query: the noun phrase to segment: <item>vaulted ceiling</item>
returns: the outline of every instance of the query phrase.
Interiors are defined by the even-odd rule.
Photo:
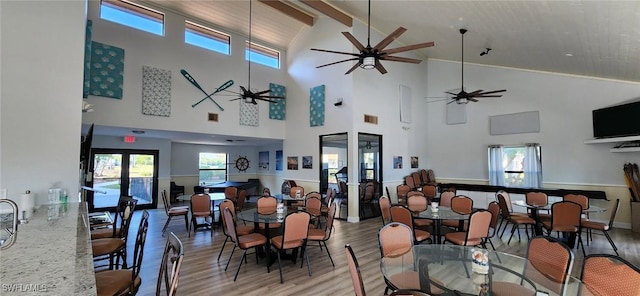
[[[423,0],[405,1],[373,0],[371,4],[371,27],[385,36],[401,25],[409,30],[398,39],[402,44],[412,44],[435,40],[436,46],[419,51],[426,58],[460,61],[460,43],[459,28],[466,28],[470,31],[465,35],[465,62],[605,78],[619,80],[640,81],[640,1],[431,1]],[[254,39],[284,49],[307,24],[276,9],[271,6],[289,6],[288,10],[297,10],[314,18],[328,16],[305,3],[320,0],[253,0],[252,35]],[[200,1],[144,0],[137,2],[153,4],[244,35],[248,35],[249,13],[249,1]],[[365,0],[324,0],[322,4],[327,4],[366,24],[368,4]],[[479,56],[487,47],[492,49],[487,55]],[[355,36],[362,40],[366,36]],[[350,29],[345,24],[345,31]]]

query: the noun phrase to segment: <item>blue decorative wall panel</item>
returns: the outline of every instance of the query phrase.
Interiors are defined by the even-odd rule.
[[[269,118],[277,120],[285,120],[286,107],[286,103],[285,99],[272,99],[279,103],[269,103]],[[270,95],[275,96],[279,96],[286,97],[286,90],[285,86],[280,85],[272,83],[271,82],[269,86],[270,90]]]
[[[310,126],[324,126],[325,110],[325,85],[319,85],[321,86],[314,87],[310,89]]]
[[[124,49],[97,42],[92,42],[91,49],[90,94],[96,96],[100,96],[121,99],[123,94],[123,80],[124,58]]]

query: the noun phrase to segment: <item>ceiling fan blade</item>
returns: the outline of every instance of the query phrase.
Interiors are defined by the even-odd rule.
[[[272,90],[265,90],[263,91],[256,92],[253,94],[257,95],[264,94],[269,92]]]
[[[482,95],[476,95],[473,97],[482,98],[493,98],[502,97],[502,95],[484,95],[480,94]]]
[[[390,61],[402,62],[418,64],[422,62],[422,60],[409,58],[400,57],[392,56],[384,56],[379,59]]]
[[[457,96],[459,94],[451,92],[448,91],[444,93],[454,96]]]
[[[381,74],[386,74],[387,72],[387,71],[384,67],[380,62],[379,60],[376,60],[375,67]]]
[[[335,62],[331,63],[318,66],[315,68],[319,68],[332,65],[344,62],[357,60],[360,58],[350,58],[352,59],[348,59]]]
[[[375,46],[372,48],[375,50],[381,51],[398,37],[406,31],[408,29],[401,27],[400,27],[394,31],[381,41]]]
[[[386,50],[385,49],[383,53],[388,55],[401,52],[408,51],[409,51],[422,48],[431,47],[435,45],[435,43],[433,42],[425,42],[427,43],[423,43],[406,46],[390,49]]]
[[[347,32],[342,32],[343,35],[356,47],[359,51],[363,51],[365,48],[351,33]]]
[[[359,62],[357,63],[345,73],[345,75],[349,74],[362,65],[362,62]]]
[[[281,99],[285,99],[285,97],[281,96],[272,96],[266,95],[262,95],[256,98],[268,98]]]
[[[243,99],[240,97],[232,99],[228,100],[230,101],[233,101]]]
[[[478,100],[471,97],[470,97],[466,99],[473,102],[478,102]]]
[[[479,94],[484,90],[477,90],[475,91],[467,94],[470,96],[474,96]]]
[[[480,95],[493,94],[493,93],[506,92],[506,89],[501,89],[503,90],[498,90],[486,92],[480,94]]]
[[[265,97],[257,97],[254,99],[258,100],[267,101],[265,102],[274,103],[278,103],[278,102],[273,100],[265,99]]]
[[[427,103],[439,102],[441,101],[450,100],[450,98],[439,98],[436,100],[427,101]]]
[[[357,53],[343,52],[330,50],[318,49],[316,49],[312,48],[311,50],[323,52],[333,53],[340,54],[356,56],[358,56],[361,54]]]

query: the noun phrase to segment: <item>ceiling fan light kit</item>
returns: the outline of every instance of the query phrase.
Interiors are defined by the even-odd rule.
[[[394,54],[434,46],[434,42],[428,42],[389,49],[384,49],[407,30],[401,26],[386,37],[376,45],[372,47],[370,44],[370,36],[371,0],[368,0],[368,23],[367,45],[365,46],[360,42],[349,32],[342,32],[343,35],[358,49],[359,53],[337,51],[311,48],[311,50],[323,52],[347,55],[351,56],[351,58],[318,66],[315,68],[320,68],[345,62],[354,61],[358,61],[345,74],[349,74],[359,67],[368,70],[376,68],[382,75],[388,72],[380,62],[382,60],[408,63],[419,64],[422,60],[395,56],[391,56]]]

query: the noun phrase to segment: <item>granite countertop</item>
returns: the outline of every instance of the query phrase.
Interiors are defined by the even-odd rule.
[[[11,247],[0,251],[0,295],[96,295],[96,287],[90,237],[88,223],[86,202],[50,205],[43,205],[38,208],[28,223],[19,225],[15,242]]]

